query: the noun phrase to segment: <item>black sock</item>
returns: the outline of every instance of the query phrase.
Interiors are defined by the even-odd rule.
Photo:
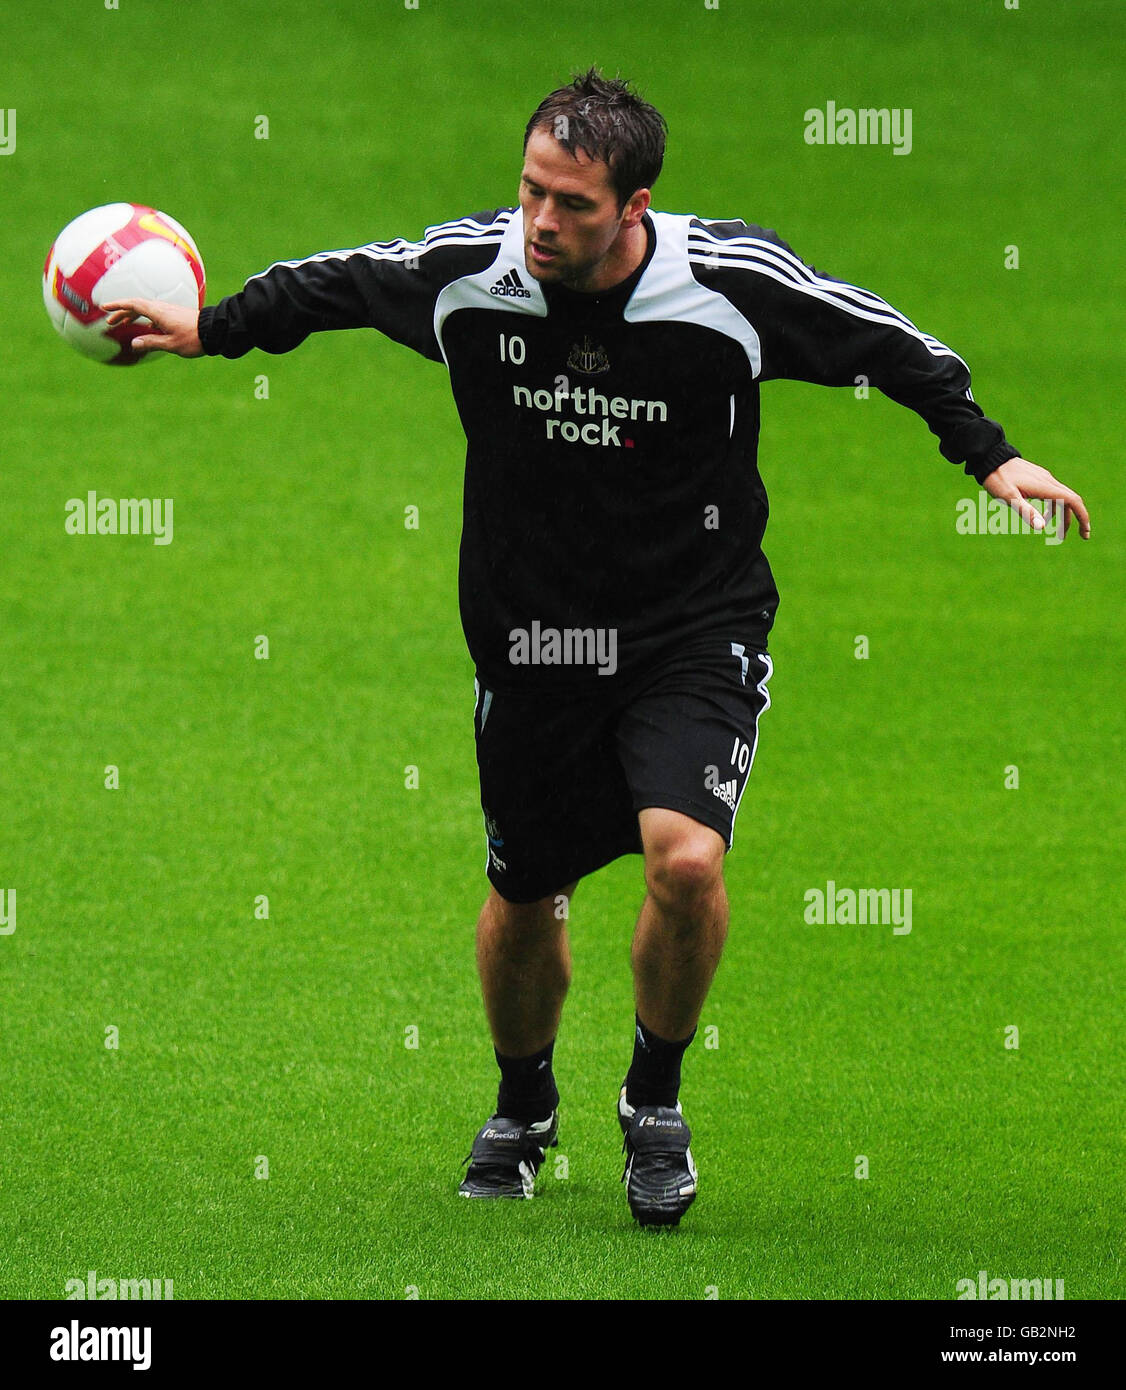
[[[501,1074],[496,1115],[528,1123],[546,1119],[558,1105],[559,1097],[552,1072],[553,1039],[546,1047],[531,1056],[516,1058],[504,1056],[493,1048]]]
[[[626,1080],[627,1103],[635,1108],[642,1106],[660,1106],[675,1107],[678,1096],[683,1055],[695,1035],[696,1029],[685,1039],[675,1042],[664,1040],[655,1034],[635,1015],[635,1039],[633,1057]]]

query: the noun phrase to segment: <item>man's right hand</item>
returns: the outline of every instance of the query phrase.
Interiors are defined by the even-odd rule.
[[[166,302],[141,299],[125,299],[104,304],[99,307],[108,312],[107,325],[112,328],[124,324],[131,324],[143,317],[151,321],[154,331],[134,338],[130,346],[135,351],[161,350],[189,358],[203,355],[203,348],[198,333],[199,310],[185,308]]]

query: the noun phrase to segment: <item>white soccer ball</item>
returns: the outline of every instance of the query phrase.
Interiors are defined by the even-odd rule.
[[[205,296],[205,272],[199,252],[186,228],[167,215],[147,206],[123,202],[98,207],[80,215],[62,230],[47,255],[43,277],[44,302],[53,326],[72,347],[89,357],[111,365],[131,365],[157,353],[133,352],[131,341],[152,326],[147,318],[108,329],[100,304],[126,298],[142,298],[167,301],[185,308],[202,308]]]

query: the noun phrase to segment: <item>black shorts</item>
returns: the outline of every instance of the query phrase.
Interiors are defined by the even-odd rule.
[[[588,693],[494,692],[477,678],[474,725],[487,844],[486,873],[499,894],[511,902],[530,902],[549,896],[622,855],[642,852],[638,812],[649,807],[677,810],[716,830],[730,850],[735,817],[754,760],[759,716],[769,705],[767,686],[773,666],[765,651],[718,639],[700,643],[637,674],[610,679],[613,691]]]

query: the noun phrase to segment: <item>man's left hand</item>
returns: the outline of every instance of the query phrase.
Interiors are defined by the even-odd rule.
[[[1043,530],[1046,524],[1043,515],[1031,506],[1029,499],[1039,499],[1063,504],[1066,509],[1064,520],[1064,536],[1074,516],[1078,520],[1080,537],[1085,540],[1091,537],[1089,514],[1080,495],[1058,481],[1048,470],[1018,456],[1007,461],[986,476],[982,485],[987,492],[1009,504],[1036,531]]]

